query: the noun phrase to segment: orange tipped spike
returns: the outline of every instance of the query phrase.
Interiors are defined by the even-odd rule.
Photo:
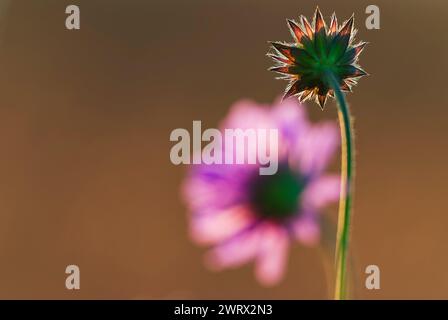
[[[331,21],[329,33],[332,35],[336,34],[338,27],[336,14],[334,13],[333,12],[331,19]]]
[[[281,57],[277,55],[270,53],[268,53],[267,56],[273,59],[286,64],[291,64],[291,61],[286,58]]]
[[[356,58],[361,52],[362,52],[365,47],[367,43],[368,42],[362,42],[360,43],[353,48],[355,50],[355,54],[354,54]]]
[[[277,67],[273,67],[269,69],[270,71],[286,74],[292,73],[290,71],[290,66],[279,66]]]
[[[299,91],[298,81],[295,81],[287,90],[284,95],[282,99],[283,100],[284,100],[297,94],[301,91]]]
[[[320,31],[322,28],[326,29],[325,21],[324,20],[320,11],[318,7],[316,9],[314,23],[315,31],[316,33]]]
[[[289,30],[290,28],[290,31],[295,38],[298,44],[299,43],[300,43],[302,38],[305,34],[304,33],[297,23],[295,21],[287,19]]]
[[[311,39],[313,38],[313,31],[311,26],[307,19],[303,16],[301,16],[301,18],[302,24],[306,32],[308,37]]]
[[[351,91],[351,86],[345,81],[344,80],[340,86],[342,91],[351,92],[352,90]]]
[[[318,95],[317,98],[319,104],[322,110],[323,109],[324,109],[325,104],[327,99],[327,95],[326,94],[324,95]]]
[[[345,22],[345,23],[339,32],[340,35],[342,36],[347,35],[351,35],[351,34],[353,30],[354,19],[354,15],[352,15],[350,19]]]
[[[291,47],[288,46],[282,43],[276,42],[271,42],[271,45],[281,54],[285,57],[289,59],[290,61],[294,61],[295,58],[294,57],[291,52]]]

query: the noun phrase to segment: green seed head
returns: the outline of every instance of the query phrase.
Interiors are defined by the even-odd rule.
[[[365,42],[353,44],[356,31],[353,27],[354,21],[353,16],[339,27],[334,13],[332,16],[330,26],[327,27],[319,9],[317,7],[313,21],[311,25],[304,16],[300,16],[300,23],[287,19],[289,28],[295,40],[292,44],[271,41],[272,49],[268,54],[277,64],[269,70],[282,74],[281,78],[290,81],[283,98],[287,98],[291,96],[297,96],[301,102],[308,99],[314,99],[323,109],[328,96],[335,96],[327,80],[327,73],[333,73],[343,91],[350,91],[359,78],[367,74],[357,63],[359,56],[366,44]]]

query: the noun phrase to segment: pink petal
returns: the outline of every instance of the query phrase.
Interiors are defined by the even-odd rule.
[[[330,162],[340,142],[340,139],[337,126],[332,123],[327,122],[325,123],[312,126],[308,131],[301,136],[292,154],[293,160],[297,160],[299,164],[299,168],[301,172],[313,175],[322,172]]]
[[[224,120],[221,127],[223,129],[237,128],[244,129],[253,129],[262,128],[266,129],[275,127],[275,124],[270,117],[269,110],[266,106],[258,104],[250,100],[239,100],[232,106],[228,115]]]
[[[312,210],[320,209],[324,207],[330,203],[338,201],[340,196],[340,185],[341,181],[339,175],[326,175],[319,178],[311,182],[307,187],[302,196],[302,203],[304,208]]]
[[[262,236],[260,243],[259,253],[257,258],[255,271],[258,281],[265,286],[271,286],[277,284],[282,278],[284,274],[287,261],[289,244],[288,234],[282,227],[272,224],[267,224],[263,226]]]
[[[246,228],[254,222],[255,218],[249,208],[243,205],[239,205],[211,214],[199,214],[191,217],[190,233],[193,240],[199,244],[214,244],[222,241],[228,238]]]
[[[199,170],[190,175],[183,184],[182,189],[182,196],[189,209],[193,212],[199,212],[219,210],[235,204],[239,199],[241,195],[241,182],[244,178],[239,171],[232,169],[228,166],[222,165],[220,171],[219,176],[211,178],[207,177],[207,173]],[[212,169],[210,165],[208,169]]]
[[[272,110],[272,116],[277,124],[277,126],[281,131],[282,136],[292,147],[296,142],[300,136],[304,134],[308,129],[310,125],[305,111],[304,106],[299,103],[297,98],[290,98],[280,102],[280,101],[276,104]]]
[[[212,269],[218,271],[225,268],[232,267],[237,267],[246,263],[253,259],[257,255],[261,237],[260,228],[258,226],[253,229],[246,231],[244,231],[240,234],[226,241],[212,249],[207,253],[205,261],[207,266]]]
[[[317,245],[320,239],[320,227],[317,220],[315,216],[310,213],[305,213],[293,223],[292,227],[295,238],[301,243],[308,246],[313,246]]]

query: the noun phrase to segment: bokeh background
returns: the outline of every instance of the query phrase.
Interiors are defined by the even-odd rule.
[[[0,9],[0,298],[123,299],[208,298],[324,299],[328,297],[320,251],[294,246],[285,280],[275,288],[263,288],[254,280],[252,265],[235,270],[218,273],[209,272],[202,264],[203,248],[196,247],[188,238],[186,212],[179,196],[179,186],[188,168],[171,164],[169,133],[176,128],[191,128],[192,120],[202,120],[205,127],[216,127],[232,103],[241,98],[250,98],[263,103],[271,103],[283,90],[285,83],[274,79],[267,69],[271,63],[265,54],[268,48],[267,40],[290,40],[284,18],[296,18],[300,14],[311,16],[317,3],[327,19],[334,10],[341,20],[355,13],[359,39],[371,42],[361,56],[361,65],[372,75],[363,79],[348,98],[356,118],[357,168],[353,245],[356,298],[373,299],[448,299],[448,238],[447,169],[448,109],[446,85],[448,39],[446,33],[447,2],[443,0],[360,1],[248,0],[211,1],[207,0],[69,0],[2,0]],[[381,268],[381,290],[369,291],[364,288],[364,268],[374,263]],[[76,3],[81,8],[81,31],[68,31],[65,27],[65,6]],[[81,291],[65,290],[65,266],[76,263],[81,269]],[[381,30],[365,30],[365,7],[370,4],[379,5],[381,12]],[[335,103],[331,102],[325,112],[309,102],[310,117],[314,120],[336,118]],[[327,214],[336,216],[335,206]]]

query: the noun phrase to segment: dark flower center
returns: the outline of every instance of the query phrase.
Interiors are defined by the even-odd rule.
[[[278,171],[273,175],[258,175],[253,178],[250,185],[250,201],[252,206],[259,215],[265,218],[280,220],[290,217],[298,213],[299,203],[299,198],[305,187],[305,179],[290,169],[288,165],[284,164],[279,166]]]

